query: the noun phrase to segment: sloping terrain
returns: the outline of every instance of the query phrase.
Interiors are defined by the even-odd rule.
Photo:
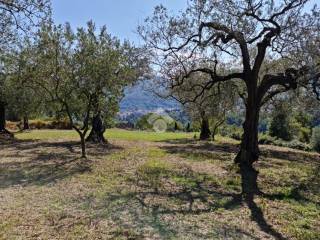
[[[88,146],[89,159],[85,161],[79,159],[80,148],[74,137],[56,132],[50,136],[41,140],[34,140],[42,131],[27,133],[21,135],[24,140],[4,141],[0,146],[0,239],[311,239],[319,239],[320,228],[319,155],[290,149],[262,146],[263,157],[256,167],[260,170],[259,185],[265,194],[256,198],[251,202],[244,202],[240,196],[240,177],[232,161],[237,150],[236,143],[220,137],[216,143],[200,143],[192,140],[192,135],[178,135],[176,140],[174,135],[152,135],[142,132],[137,132],[137,136],[143,140],[134,139],[131,132],[113,130],[109,136],[110,145]]]

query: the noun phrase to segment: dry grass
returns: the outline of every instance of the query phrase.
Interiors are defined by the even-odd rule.
[[[237,146],[223,138],[217,143],[201,143],[190,140],[171,140],[159,142],[141,141],[111,140],[110,145],[88,146],[89,158],[86,162],[78,158],[80,150],[77,142],[69,140],[26,140],[3,142],[0,147],[0,239],[278,239],[320,239],[319,155],[281,148],[263,147],[263,155],[261,161],[255,166],[260,170],[259,185],[266,194],[255,198],[254,204],[248,205],[239,198],[240,188],[240,179],[232,160],[237,150]]]

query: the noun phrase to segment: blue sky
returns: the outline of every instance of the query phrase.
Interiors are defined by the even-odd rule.
[[[56,23],[61,23],[70,22],[74,28],[85,25],[88,20],[92,19],[98,27],[105,25],[107,26],[108,30],[111,34],[120,38],[121,39],[128,39],[138,44],[141,43],[139,37],[135,32],[138,25],[143,22],[144,18],[152,14],[153,8],[161,3],[173,12],[177,12],[185,7],[187,3],[187,0],[52,0],[54,19]]]

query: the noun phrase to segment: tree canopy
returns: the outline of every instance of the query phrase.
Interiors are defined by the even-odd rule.
[[[196,95],[195,99],[204,95],[213,88],[216,84],[233,80],[239,82],[240,89],[239,94],[242,98],[246,107],[245,121],[243,125],[244,130],[240,150],[234,161],[240,165],[243,182],[243,193],[259,192],[256,184],[257,172],[253,168],[253,163],[259,159],[258,136],[258,126],[260,110],[263,105],[277,95],[302,86],[312,90],[318,97],[320,70],[319,59],[312,49],[319,47],[319,9],[315,6],[308,11],[306,5],[313,2],[306,0],[274,1],[242,0],[229,1],[207,0],[192,0],[186,10],[178,15],[170,15],[165,7],[161,6],[156,7],[152,16],[146,19],[144,24],[138,28],[139,32],[153,56],[153,62],[160,75],[159,82],[162,86],[171,89],[179,88],[189,82],[190,89]],[[206,82],[191,82],[192,75],[202,73],[210,76]],[[276,68],[265,67],[266,61],[278,63]],[[228,69],[227,73],[222,69]]]

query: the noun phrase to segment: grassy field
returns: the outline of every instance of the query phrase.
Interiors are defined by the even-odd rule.
[[[105,136],[108,139],[120,139],[132,141],[161,141],[179,139],[184,139],[193,138],[195,133],[191,133],[177,132],[179,133],[171,132],[167,132],[161,133],[141,131],[132,131],[117,129],[107,129]],[[40,140],[59,139],[59,138],[71,140],[75,140],[79,139],[78,134],[73,130],[66,130],[62,131],[52,130],[34,130],[29,132],[17,133],[16,136],[18,139],[25,140],[29,139],[30,140]]]
[[[220,137],[217,142],[199,142],[193,140],[194,133],[166,133],[160,134],[112,129],[107,131],[107,136],[110,142],[109,146],[88,144],[89,159],[85,161],[78,158],[80,151],[77,135],[71,131],[34,131],[17,135],[18,140],[2,143],[0,147],[0,239],[294,239],[309,240],[320,239],[320,162],[319,155],[280,147],[262,146],[262,157],[255,167],[259,170],[259,186],[265,194],[255,198],[253,202],[243,202],[240,196],[240,176],[232,161],[237,151],[237,142]]]

